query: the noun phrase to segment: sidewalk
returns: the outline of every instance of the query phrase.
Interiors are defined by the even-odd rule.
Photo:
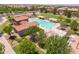
[[[8,20],[4,17],[2,17],[2,21],[0,22],[0,26],[1,25],[7,21]]]
[[[15,54],[15,53],[11,46],[8,42],[4,37],[0,37],[0,41],[4,44],[5,48],[5,54]]]

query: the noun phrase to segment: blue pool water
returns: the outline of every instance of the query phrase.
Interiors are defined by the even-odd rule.
[[[56,23],[51,22],[40,19],[36,18],[29,18],[29,22],[35,22],[39,24],[40,25],[45,28],[50,29],[56,25]]]

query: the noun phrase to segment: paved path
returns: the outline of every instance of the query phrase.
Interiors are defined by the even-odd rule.
[[[44,53],[46,53],[46,50],[43,49],[38,46],[38,44],[35,44],[38,49]]]
[[[38,11],[25,11],[21,12],[11,13],[0,14],[0,17],[12,16],[14,16],[24,14],[30,14],[34,12],[37,13],[41,13]]]
[[[0,41],[4,44],[5,48],[5,54],[15,54],[15,53],[11,46],[8,42],[4,37],[0,37]]]
[[[2,17],[2,19],[0,20],[0,25],[2,25],[4,23],[8,20],[5,17]],[[2,20],[2,21],[1,21]]]

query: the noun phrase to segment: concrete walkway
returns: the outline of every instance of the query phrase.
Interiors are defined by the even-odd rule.
[[[46,50],[43,49],[38,46],[38,44],[35,44],[38,49],[44,53],[46,53]]]
[[[7,20],[6,17],[2,17],[2,21],[0,21],[0,25],[4,24]]]
[[[8,42],[4,37],[0,37],[0,42],[2,42],[4,44],[5,48],[5,54],[15,54],[15,53],[11,46]]]

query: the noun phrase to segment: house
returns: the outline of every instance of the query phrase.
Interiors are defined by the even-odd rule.
[[[22,16],[15,16],[13,20],[13,24],[18,25],[19,25],[21,21],[28,21],[28,19],[29,17],[24,15]]]
[[[65,14],[66,8],[67,7],[61,7],[63,8],[58,8],[57,11],[57,13],[61,15]]]
[[[68,11],[72,13],[71,14],[72,16],[76,16],[76,14],[79,10],[76,8],[68,8]]]
[[[63,8],[58,8],[57,11],[58,14],[63,15],[67,12],[70,12],[72,16],[74,15],[75,17],[75,15],[79,10],[77,8],[73,8],[61,7]]]
[[[27,23],[29,22],[25,22],[19,25],[13,25],[14,28],[16,32],[18,32],[26,29],[32,26],[36,26],[38,24],[34,22],[31,22]]]
[[[78,9],[76,8],[68,8],[68,11],[73,12],[78,12]]]
[[[32,26],[37,26],[37,23],[35,22],[28,22],[28,17],[26,16],[16,16],[18,17],[14,17],[13,21],[14,19],[13,24],[14,25],[12,25],[16,33],[17,33],[21,36],[23,36],[26,29]]]
[[[48,6],[47,11],[50,13],[54,12],[54,7],[49,7]]]

